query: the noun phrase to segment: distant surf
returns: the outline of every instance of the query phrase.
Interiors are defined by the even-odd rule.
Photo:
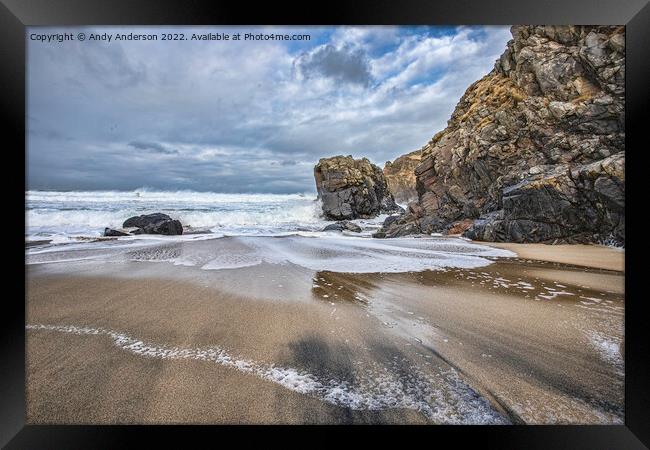
[[[50,238],[61,239],[67,237],[97,237],[101,235],[105,227],[119,228],[128,217],[155,212],[162,212],[180,221],[184,225],[206,232],[236,235],[254,235],[279,233],[302,230],[319,230],[328,223],[320,217],[320,206],[314,193],[294,194],[232,194],[188,191],[156,191],[144,189],[138,189],[133,191],[40,191],[32,190],[26,192],[27,240],[37,240]]]

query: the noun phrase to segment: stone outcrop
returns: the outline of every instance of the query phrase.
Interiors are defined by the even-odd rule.
[[[391,194],[381,169],[365,158],[356,160],[349,156],[337,156],[333,157],[320,159],[314,170],[316,185],[324,216],[331,220],[342,220],[375,217],[381,213],[391,213],[399,210]]]
[[[123,228],[128,228],[133,227],[138,228],[131,233],[133,234],[150,234],[173,235],[179,235],[183,234],[183,228],[181,222],[173,219],[168,215],[161,213],[154,213],[152,214],[142,215],[129,218],[123,223]]]
[[[624,28],[600,26],[513,26],[513,38],[491,72],[468,88],[457,105],[445,129],[434,136],[422,149],[422,161],[414,170],[418,200],[410,204],[406,215],[383,226],[382,233],[388,237],[402,235],[408,232],[446,232],[460,221],[475,220],[463,235],[475,240],[560,243],[608,241],[624,245],[624,169],[625,153],[624,100],[625,50]]]
[[[384,167],[383,172],[387,182],[390,191],[393,195],[396,201],[405,204],[418,199],[417,198],[415,168],[420,164],[422,152],[420,149],[401,156],[392,161],[387,161]]]

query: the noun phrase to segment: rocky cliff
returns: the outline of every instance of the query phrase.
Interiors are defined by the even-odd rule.
[[[414,170],[418,200],[410,204],[407,214],[385,225],[380,235],[397,236],[417,231],[425,233],[466,230],[465,235],[477,240],[557,243],[609,241],[624,244],[624,178],[625,144],[624,111],[625,42],[624,27],[584,26],[513,26],[513,38],[491,72],[468,88],[457,105],[445,129],[434,136],[422,149],[422,161]]]
[[[393,195],[396,201],[403,203],[408,203],[417,199],[415,168],[421,163],[422,150],[420,149],[399,157],[393,161],[387,161],[384,167],[383,172],[387,182],[390,191]]]
[[[374,217],[382,213],[392,213],[400,210],[388,188],[386,180],[381,169],[366,158],[356,160],[349,156],[337,156],[329,158],[321,158],[314,169],[314,173],[318,195],[321,201],[323,213],[326,218],[333,220],[368,218]]]

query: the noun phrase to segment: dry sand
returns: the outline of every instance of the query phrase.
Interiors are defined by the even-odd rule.
[[[598,245],[584,245],[580,244],[572,245],[521,244],[513,243],[485,243],[481,242],[480,244],[488,245],[494,247],[506,249],[515,252],[521,258],[561,263],[624,272],[624,251],[621,249]]]
[[[206,271],[160,263],[130,262],[103,267],[101,272],[78,270],[70,274],[41,263],[28,266],[27,299],[27,325],[74,326],[104,331],[73,333],[63,330],[30,328],[27,332],[27,419],[29,423],[477,423],[489,422],[542,423],[623,423],[623,272],[602,269],[620,267],[620,251],[586,250],[581,246],[559,246],[542,249],[532,246],[511,246],[523,259],[501,259],[485,268],[393,274],[350,274],[310,271],[300,267],[267,265],[231,270]],[[233,359],[253,364],[255,371],[198,358],[164,359],[157,352],[174,347],[195,353],[217,346]],[[337,388],[303,393],[304,381],[293,386],[259,375],[271,366],[295,371]],[[106,333],[121,333],[156,348],[148,355],[122,344]],[[578,263],[588,261],[597,269],[530,259]]]

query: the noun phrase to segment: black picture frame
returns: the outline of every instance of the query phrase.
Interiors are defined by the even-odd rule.
[[[254,6],[246,2],[222,1],[112,0],[0,0],[1,103],[2,122],[5,126],[5,156],[12,152],[15,159],[5,169],[5,191],[16,210],[8,214],[7,225],[14,232],[24,226],[24,212],[26,181],[25,154],[19,151],[25,145],[25,62],[26,50],[25,27],[36,25],[168,25],[276,24],[280,25],[383,24],[409,25],[428,24],[504,25],[509,24],[595,24],[626,25],[626,84],[627,210],[625,296],[625,425],[615,426],[479,426],[385,427],[373,428],[372,433],[381,438],[385,431],[405,430],[432,439],[451,439],[455,446],[471,440],[489,448],[640,449],[650,445],[648,337],[642,292],[643,267],[641,263],[640,212],[631,201],[641,192],[643,164],[638,163],[648,144],[643,141],[644,113],[649,104],[650,57],[650,6],[646,0],[527,0],[484,1],[475,0],[401,1],[379,0],[311,2],[283,8],[276,2],[260,2]],[[210,437],[225,430],[220,427],[170,426],[38,426],[25,424],[25,310],[20,295],[24,297],[25,271],[15,263],[8,264],[4,272],[6,283],[15,288],[15,294],[4,297],[1,329],[0,444],[9,448],[112,448],[132,445],[136,436],[160,439],[167,443],[192,437]],[[24,244],[14,237],[7,247],[16,260],[25,259]],[[333,427],[305,427],[327,439]]]

